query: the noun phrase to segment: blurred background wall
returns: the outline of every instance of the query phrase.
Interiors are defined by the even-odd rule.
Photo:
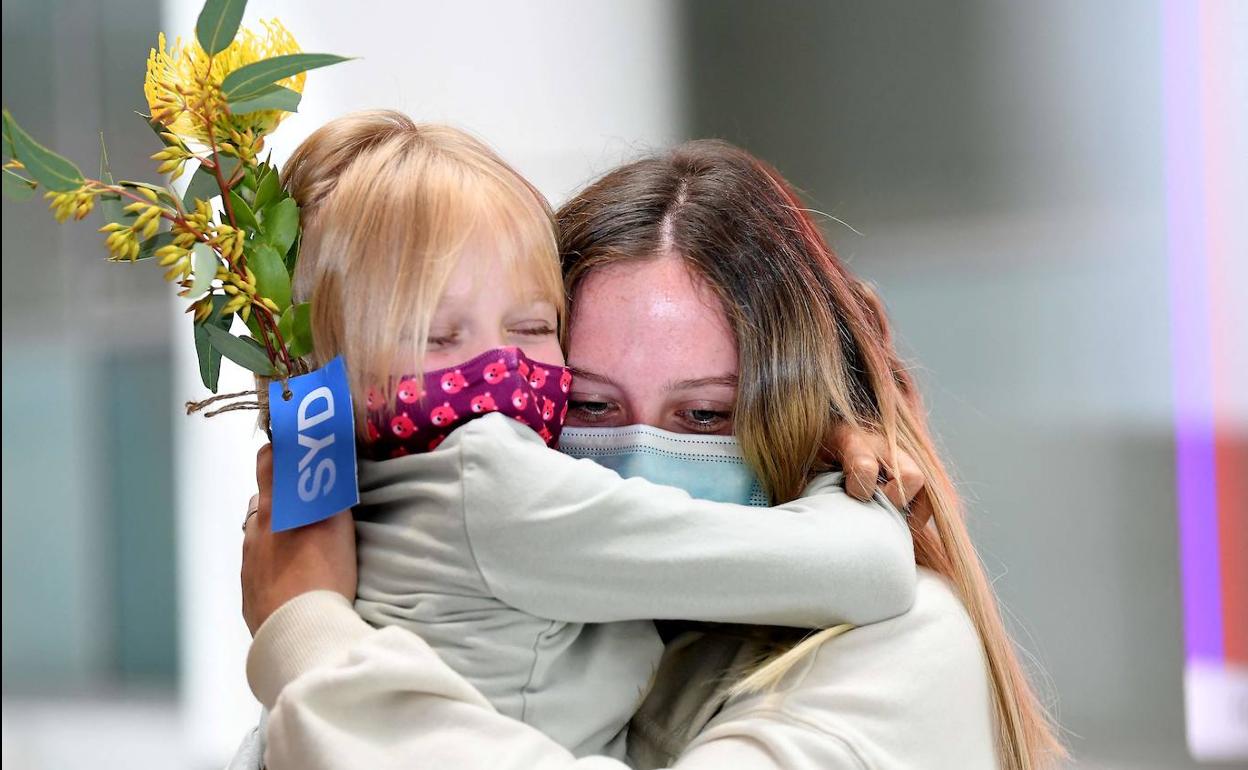
[[[724,0],[492,3],[340,3],[253,0],[247,20],[279,15],[307,50],[363,55],[363,60],[311,74],[301,112],[282,126],[274,148],[279,161],[320,122],[349,110],[383,105],[471,129],[487,139],[557,203],[601,171],[686,137],[723,136],[767,159],[806,193],[842,258],[878,285],[902,344],[919,369],[935,427],[959,473],[977,540],[1019,637],[1044,673],[1080,768],[1195,768],[1184,746],[1182,618],[1179,585],[1167,268],[1161,2],[783,2]],[[107,265],[91,227],[58,227],[35,203],[3,206],[3,595],[4,763],[27,767],[219,767],[256,714],[241,671],[247,636],[238,611],[238,524],[254,486],[252,458],[259,441],[245,416],[200,420],[179,416],[181,402],[200,395],[189,335],[156,270]],[[142,63],[158,32],[190,34],[200,3],[192,0],[3,0],[3,99],[33,134],[91,168],[103,126],[117,175],[145,178],[151,145],[131,111],[142,108]],[[204,493],[209,476],[238,479],[234,498],[210,501]],[[1231,178],[1248,179],[1247,156],[1224,159]],[[1248,13],[1230,13],[1244,42]],[[1248,80],[1248,55],[1240,50],[1238,73]]]

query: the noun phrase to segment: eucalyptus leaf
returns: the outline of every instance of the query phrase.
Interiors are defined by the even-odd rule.
[[[172,205],[176,199],[174,195],[168,188],[149,183],[130,180],[120,180],[115,183],[123,188],[144,189],[150,191],[159,197],[164,199]]]
[[[253,210],[261,212],[272,202],[278,198],[281,193],[281,187],[280,176],[276,170],[267,166],[260,166],[260,177],[256,189],[253,206]]]
[[[296,234],[295,241],[287,251],[284,259],[288,272],[293,275],[297,263],[301,241],[301,232]]]
[[[8,169],[3,169],[3,191],[4,195],[15,201],[25,201],[33,197],[36,187],[36,183]]]
[[[197,242],[192,248],[192,283],[186,296],[191,299],[198,298],[211,289],[211,283],[216,277],[218,267],[220,263],[215,251],[205,243]]]
[[[247,253],[247,266],[256,274],[256,286],[259,295],[270,299],[277,304],[280,312],[289,306],[291,296],[290,277],[280,253],[272,246],[266,243],[261,243]]]
[[[292,357],[301,357],[311,352],[313,345],[311,326],[311,304],[306,302],[288,307],[279,320],[279,329],[288,351]]]
[[[268,376],[275,374],[275,370],[266,353],[254,340],[234,336],[227,331],[212,325],[206,325],[199,327],[205,329],[212,346],[224,356],[239,365],[259,375]]]
[[[246,5],[246,0],[206,0],[197,20],[196,29],[196,37],[202,49],[211,56],[223,51],[231,44],[237,33]]]
[[[201,381],[206,388],[213,393],[217,393],[219,379],[221,355],[212,345],[205,327],[198,325],[194,325],[194,339],[199,366]]]
[[[210,201],[221,194],[216,177],[210,172],[201,166],[191,175],[190,180],[182,197],[184,207],[189,211],[194,211],[194,200]]]
[[[252,339],[259,339],[264,337],[264,330],[261,328],[258,314],[253,311],[248,317],[245,323],[252,336]]]
[[[168,196],[167,190],[161,186],[145,182],[130,180],[121,180],[115,183],[122,187],[135,188],[140,188],[149,190],[159,195]]]
[[[194,328],[194,336],[197,355],[199,362],[201,381],[213,393],[217,392],[222,354],[211,343],[205,326],[211,325],[228,332],[233,320],[233,314],[222,317],[221,310],[229,298],[223,295],[216,295],[212,297],[213,309],[208,318],[201,324],[196,324]]]
[[[119,194],[104,193],[97,197],[97,207],[105,223],[121,222],[125,215]],[[102,131],[99,133],[101,153],[99,179],[110,185],[115,184]]]
[[[102,218],[105,223],[123,222],[127,215],[122,205],[120,196],[115,194],[103,193],[97,197],[97,208],[100,212]]]
[[[301,94],[284,86],[273,84],[264,90],[249,96],[230,101],[228,106],[231,113],[238,115],[264,110],[279,110],[287,112],[296,112],[301,100]]]
[[[136,111],[135,114],[143,118],[149,127],[154,133],[162,144],[166,146],[174,146],[179,143],[172,141],[163,134],[169,132],[169,128],[154,119],[149,115]]]
[[[273,57],[243,66],[226,76],[221,85],[223,95],[231,103],[244,99],[250,99],[267,90],[272,84],[308,70],[333,65],[350,59],[338,55],[314,53],[296,53]]]
[[[242,343],[252,348],[257,353],[267,359],[268,355],[264,345],[253,336],[251,337],[239,337]],[[279,376],[281,371],[275,366],[272,371]]]
[[[17,124],[7,109],[3,113],[4,132],[9,138],[14,157],[21,162],[34,180],[50,191],[59,192],[68,192],[78,188],[85,182],[82,173],[74,163],[39,144]]]
[[[236,190],[231,190],[229,194],[230,205],[230,209],[233,213],[235,223],[241,228],[254,231],[261,229],[257,220],[251,208]]]
[[[141,260],[153,257],[156,250],[173,243],[174,236],[173,233],[167,231],[155,234],[141,244],[139,253],[135,260]]]
[[[103,130],[99,132],[100,150],[99,179],[112,185],[113,180],[104,138]]]
[[[262,227],[261,225],[262,240],[274,247],[278,254],[285,256],[299,231],[299,207],[293,198],[285,197],[265,207],[261,213]]]
[[[201,165],[192,176],[182,197],[184,207],[192,211],[194,207],[194,201],[198,199],[211,202],[215,198],[222,194],[215,173]],[[222,176],[228,181],[237,170],[240,161],[236,158],[225,157],[218,155],[218,161],[221,165]]]

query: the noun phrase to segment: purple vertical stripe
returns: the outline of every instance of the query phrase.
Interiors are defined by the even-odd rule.
[[[1220,587],[1212,394],[1211,325],[1209,298],[1209,268],[1205,230],[1200,89],[1199,24],[1200,3],[1189,0],[1162,0],[1164,147],[1169,270],[1176,470],[1186,657],[1222,659],[1223,641]]]

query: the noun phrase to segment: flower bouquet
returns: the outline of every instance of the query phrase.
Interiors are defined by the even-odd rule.
[[[246,0],[207,0],[199,15],[193,41],[167,47],[163,33],[148,57],[144,89],[151,114],[142,116],[164,146],[152,156],[158,174],[168,176],[165,184],[113,179],[102,137],[99,176],[87,178],[76,164],[41,145],[20,127],[6,108],[3,113],[4,152],[3,189],[10,198],[28,199],[41,187],[57,221],[81,220],[97,208],[103,213],[105,241],[110,261],[154,260],[189,302],[202,384],[216,395],[222,356],[258,375],[283,383],[308,370],[301,358],[311,351],[310,303],[291,303],[291,279],[300,249],[299,205],[283,190],[278,169],[264,153],[266,137],[299,105],[307,71],[347,60],[337,55],[301,52],[293,37],[278,20],[263,22],[263,30],[239,29]],[[247,393],[220,395],[187,407],[192,411]],[[260,406],[258,401],[230,403],[206,414]],[[189,182],[180,195],[169,184],[189,171]],[[230,332],[237,316],[250,333],[239,337]]]

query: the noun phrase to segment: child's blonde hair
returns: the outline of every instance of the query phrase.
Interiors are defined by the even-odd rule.
[[[302,234],[293,288],[295,302],[312,301],[313,364],[319,366],[338,355],[344,355],[362,436],[364,395],[374,386],[389,400],[391,374],[420,374],[430,323],[449,276],[470,237],[488,237],[514,274],[526,273],[564,318],[564,294],[551,209],[542,195],[484,143],[460,130],[442,125],[418,124],[398,111],[378,110],[352,113],[327,123],[302,142],[285,166],[282,182],[300,206]]]

